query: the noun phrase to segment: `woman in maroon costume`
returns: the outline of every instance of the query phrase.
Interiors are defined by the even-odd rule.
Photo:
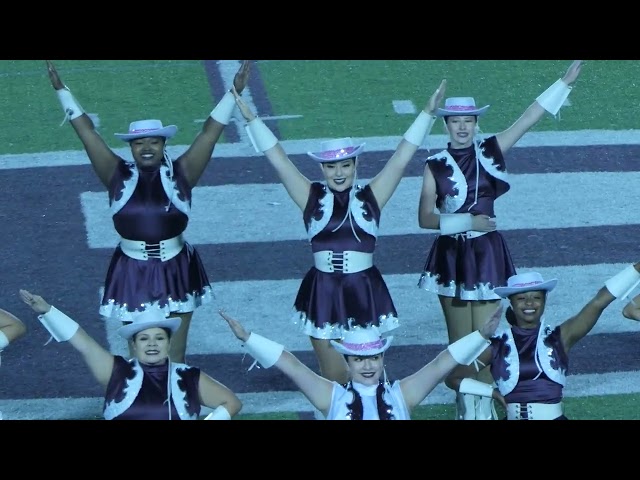
[[[177,126],[165,126],[158,120],[151,119],[131,122],[128,133],[115,135],[130,145],[134,162],[127,161],[112,151],[95,129],[92,119],[87,115],[61,80],[53,64],[47,60],[49,76],[65,114],[81,141],[97,175],[109,192],[109,204],[115,228],[121,239],[113,254],[106,276],[99,312],[102,317],[130,322],[135,314],[151,307],[160,308],[168,315],[181,318],[180,328],[173,336],[170,356],[172,361],[185,362],[188,332],[194,310],[202,304],[212,300],[211,286],[198,252],[183,237],[191,210],[191,193],[212,157],[214,148],[231,117],[235,106],[235,100],[231,92],[226,93],[205,121],[201,131],[187,150],[174,161],[167,153],[166,142],[177,133]],[[246,87],[249,75],[249,62],[244,60],[234,78],[234,87],[239,93]]]
[[[472,379],[474,367],[458,366],[453,370],[446,381],[448,387],[465,394],[471,394],[494,399],[504,406],[509,420],[562,420],[567,419],[562,400],[565,385],[568,379],[570,350],[592,330],[606,308],[617,299],[625,299],[640,282],[640,262],[628,266],[607,280],[591,299],[574,315],[556,326],[546,322],[545,315],[549,293],[556,287],[557,279],[544,280],[538,272],[529,272],[511,276],[506,287],[496,287],[495,293],[511,302],[505,313],[509,325],[497,330],[491,340],[491,344],[477,359],[488,365],[497,387]]]
[[[349,137],[323,142],[320,152],[309,152],[309,156],[319,164],[325,181],[323,183],[310,181],[297,169],[273,134],[260,119],[255,116],[240,98],[236,97],[241,112],[247,121],[247,130],[257,151],[263,152],[274,168],[289,195],[303,213],[303,218],[313,253],[314,264],[304,276],[294,303],[294,319],[309,336],[319,364],[321,376],[345,384],[349,378],[346,360],[330,345],[330,340],[340,340],[351,326],[367,327],[374,324],[382,334],[399,326],[396,310],[389,292],[380,272],[373,262],[373,258],[381,212],[395,191],[403,175],[405,168],[427,136],[435,119],[433,113],[443,98],[446,84],[444,80],[401,140],[395,152],[380,172],[366,185],[356,184],[356,167],[365,144],[355,144]]]
[[[119,335],[132,342],[133,357],[129,360],[112,354],[100,345],[76,322],[39,296],[25,290],[20,290],[20,298],[36,312],[41,323],[57,342],[69,342],[82,356],[94,377],[105,390],[103,414],[106,420],[195,420],[199,418],[202,405],[214,410],[204,419],[211,420],[229,420],[241,410],[242,403],[232,391],[197,368],[185,364],[172,362],[169,358],[170,344],[180,325],[180,319],[176,317],[166,317],[161,309],[152,307],[134,315],[132,322],[119,328]]]
[[[506,130],[481,140],[476,139],[478,120],[489,107],[478,108],[472,97],[456,97],[447,99],[444,108],[437,110],[436,115],[443,118],[450,138],[448,148],[426,159],[419,205],[419,226],[423,228],[440,232],[427,256],[419,287],[437,294],[445,317],[449,343],[454,342],[477,329],[495,309],[500,299],[493,289],[505,285],[508,278],[517,272],[509,250],[496,224],[494,202],[510,189],[504,155],[548,112],[555,115],[564,103],[580,73],[583,62],[574,60],[562,78],[558,80],[532,103],[519,119]],[[482,398],[471,395],[459,395],[457,399],[457,419],[482,420],[496,419],[491,398]],[[473,377],[488,383],[492,382],[489,369],[482,369]]]

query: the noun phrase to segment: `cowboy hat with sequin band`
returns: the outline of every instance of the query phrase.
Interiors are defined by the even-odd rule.
[[[118,138],[128,143],[135,139],[151,137],[164,137],[165,141],[171,138],[177,133],[178,129],[175,125],[164,126],[160,120],[152,119],[131,122],[129,128],[129,132],[125,134],[113,134]],[[165,142],[163,156],[169,170],[169,178],[173,179],[174,174],[173,163],[167,151]],[[168,211],[171,200],[165,209]]]
[[[364,149],[365,143],[356,145],[351,138],[347,137],[345,138],[337,139],[326,141],[321,143],[321,151],[317,152],[308,152],[307,154],[312,158],[320,163],[341,161],[356,157],[361,154]]]
[[[481,108],[477,108],[474,97],[452,97],[445,100],[444,108],[438,108],[435,115],[439,117],[454,116],[482,116],[489,109],[489,104]]]
[[[553,279],[545,281],[539,272],[527,272],[511,276],[508,280],[506,287],[498,287],[494,289],[495,294],[503,298],[507,298],[512,295],[530,291],[544,291],[548,292],[554,289],[557,284],[557,279]]]
[[[117,329],[119,335],[126,339],[129,339],[141,331],[151,328],[168,328],[173,334],[177,331],[181,323],[181,319],[176,317],[166,317],[164,313],[160,308],[151,307],[146,310],[134,316],[132,322]]]
[[[377,327],[373,326],[364,328],[357,326],[345,331],[341,343],[334,340],[330,341],[331,345],[341,354],[345,355],[358,356],[364,357],[377,355],[386,351],[390,346],[394,336],[382,338]]]
[[[147,120],[141,120],[130,123],[129,129],[128,133],[119,133],[113,134],[118,138],[126,142],[129,142],[136,139],[150,137],[163,137],[166,139],[170,139],[177,133],[178,129],[175,125],[164,126],[160,120],[151,119]]]

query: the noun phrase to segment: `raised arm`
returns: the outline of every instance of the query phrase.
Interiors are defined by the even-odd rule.
[[[0,352],[12,342],[24,336],[27,330],[25,324],[15,316],[6,310],[0,309]]]
[[[228,90],[205,121],[202,128],[189,148],[177,159],[181,164],[187,180],[192,187],[196,185],[201,177],[212,157],[215,146],[219,140],[225,127],[230,123],[235,105],[235,100],[232,93]],[[249,80],[250,64],[249,60],[244,60],[235,75],[233,85],[237,92],[241,93],[245,88]]]
[[[291,198],[301,211],[304,211],[310,194],[311,183],[297,168],[289,158],[276,137],[260,118],[256,116],[246,104],[242,100],[237,93],[232,91],[235,96],[236,102],[240,111],[247,123],[247,132],[255,149],[265,155],[275,170],[280,180]]]
[[[629,266],[605,282],[605,284],[589,302],[581,309],[579,313],[566,321],[561,326],[561,337],[565,351],[569,351],[575,344],[590,332],[606,308],[617,298],[624,298],[640,284],[640,262]]]
[[[326,416],[329,410],[333,391],[334,383],[315,373],[281,345],[257,334],[252,332],[247,332],[239,322],[222,311],[218,312],[227,322],[236,337],[243,342],[247,352],[261,364],[263,368],[276,367],[289,377],[314,406]]]
[[[104,140],[96,130],[92,120],[85,112],[67,87],[63,84],[55,67],[50,60],[45,60],[51,83],[56,93],[65,114],[65,120],[68,119],[82,143],[92,165],[98,177],[107,188],[121,158],[110,149]]]
[[[538,97],[534,103],[529,106],[518,120],[506,130],[496,135],[498,143],[503,154],[516,144],[524,134],[532,128],[543,116],[547,112],[556,115],[568,97],[571,91],[573,83],[577,80],[584,62],[580,60],[576,60],[570,66],[563,77],[557,81]]]
[[[69,341],[74,348],[80,352],[91,372],[99,383],[106,388],[112,373],[114,358],[112,354],[105,349],[91,337],[72,319],[46,302],[41,296],[33,294],[26,290],[19,290],[20,298],[38,314],[38,318],[42,324],[46,328],[56,341],[60,342]]]
[[[430,132],[435,121],[435,111],[444,97],[446,89],[446,80],[442,80],[441,84],[432,95],[422,111],[404,135],[394,153],[382,169],[370,182],[370,186],[380,209],[384,207],[397,188],[404,174],[406,167]]]
[[[503,307],[499,307],[496,311],[488,320],[483,327],[453,343],[437,355],[434,359],[412,375],[401,380],[401,387],[407,406],[410,410],[421,403],[433,389],[449,375],[459,365],[468,366],[479,357],[486,359],[490,357],[489,340],[494,333],[500,321]],[[473,367],[468,367],[468,374],[474,376],[477,372]]]

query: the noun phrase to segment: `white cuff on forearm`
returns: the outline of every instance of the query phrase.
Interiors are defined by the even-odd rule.
[[[467,335],[448,346],[449,353],[450,353],[456,362],[462,365],[469,365],[489,346],[491,342],[483,337],[477,330],[472,333]]]
[[[467,213],[463,214],[440,214],[440,232],[444,235],[449,235],[468,231],[472,229],[473,218],[471,214]]]
[[[204,418],[204,420],[231,420],[231,416],[227,410],[224,406],[221,405],[217,407],[217,408]]]
[[[229,90],[222,98],[210,114],[211,118],[220,123],[225,125],[229,124],[234,110],[236,106],[236,102],[235,98]]]
[[[252,332],[249,338],[245,344],[248,353],[252,356],[261,364],[263,368],[270,368],[278,361],[284,349],[284,346]]]
[[[640,274],[632,264],[605,282],[605,286],[614,297],[621,298],[628,296],[640,283]]]
[[[491,398],[493,396],[494,386],[474,379],[468,378],[464,378],[461,383],[459,387],[459,393],[470,394],[485,397]]]
[[[51,309],[46,314],[37,316],[38,318],[43,325],[50,333],[56,341],[61,342],[67,341],[73,337],[79,328],[79,324],[63,313],[51,305]]]
[[[55,90],[66,116],[71,120],[73,120],[81,116],[84,112],[82,108],[69,90],[65,88],[66,89]]]
[[[560,79],[539,96],[537,97],[536,101],[546,110],[551,114],[556,115],[567,99],[570,93],[572,88]]]
[[[9,344],[10,343],[6,335],[0,329],[0,352],[2,352],[4,348],[6,348]]]
[[[257,153],[262,153],[278,144],[278,140],[271,130],[268,128],[260,118],[256,117],[246,125],[246,130],[250,140]]]
[[[416,146],[421,146],[430,132],[435,122],[436,117],[430,115],[423,111],[421,112],[409,128],[404,135],[404,139]]]

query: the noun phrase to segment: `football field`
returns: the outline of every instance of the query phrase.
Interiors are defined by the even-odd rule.
[[[46,75],[43,61],[0,61],[0,101],[5,113],[0,131],[0,178],[5,199],[0,208],[2,255],[0,305],[26,322],[29,334],[3,352],[0,370],[0,409],[5,419],[72,419],[100,417],[102,393],[72,346],[48,341],[49,335],[18,297],[20,287],[37,293],[81,323],[88,332],[115,354],[125,354],[126,346],[115,333],[118,323],[105,323],[97,317],[98,295],[117,238],[108,211],[108,199],[70,125],[60,125],[63,115]],[[535,270],[560,282],[547,301],[546,321],[554,325],[577,313],[605,280],[630,263],[640,260],[637,187],[640,179],[640,128],[620,105],[618,95],[639,95],[614,88],[617,68],[638,72],[638,62],[589,62],[559,119],[546,118],[506,155],[512,189],[496,203],[497,218],[519,271]],[[312,261],[300,213],[277,180],[267,160],[252,149],[240,121],[231,122],[193,196],[193,210],[186,237],[198,249],[214,287],[215,302],[195,311],[188,346],[188,363],[199,367],[237,392],[245,404],[240,416],[288,412],[309,419],[310,404],[278,370],[248,369],[253,360],[243,357],[240,344],[216,312],[221,306],[251,329],[285,345],[313,369],[317,368],[308,338],[299,333],[289,318],[299,283]],[[470,92],[480,103],[493,105],[482,128],[485,136],[505,128],[569,65],[570,61],[501,62],[421,62],[291,61],[257,61],[253,66],[251,81],[244,96],[276,132],[294,163],[311,179],[320,180],[320,170],[306,155],[328,137],[349,135],[367,144],[357,173],[363,183],[374,176],[393,152],[402,135],[446,71],[452,96]],[[60,74],[88,113],[98,116],[101,134],[128,159],[130,150],[112,135],[126,130],[130,121],[153,117],[181,128],[169,151],[174,157],[185,150],[206,116],[231,83],[239,61],[56,61]],[[395,346],[386,354],[388,376],[396,379],[414,372],[446,346],[446,328],[436,296],[416,288],[434,234],[417,228],[417,210],[422,174],[420,159],[447,144],[438,125],[407,170],[397,191],[383,212],[375,261],[388,282],[402,326],[393,332]],[[640,393],[640,324],[622,318],[620,300],[609,307],[591,333],[572,350],[566,397],[581,398]],[[425,401],[425,405],[450,405],[454,394],[441,384]],[[610,82],[612,99],[605,110],[597,96],[595,82]],[[622,418],[638,418],[634,408]],[[469,80],[475,74],[484,80],[476,84]]]

